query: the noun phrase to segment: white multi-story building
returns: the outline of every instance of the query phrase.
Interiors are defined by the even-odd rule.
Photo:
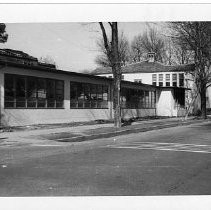
[[[39,124],[78,122],[96,120],[112,120],[114,115],[113,92],[113,79],[74,72],[71,72],[58,69],[52,64],[41,63],[35,58],[23,52],[9,49],[0,49],[0,126],[18,126]],[[179,116],[184,115],[185,94],[186,88],[170,87],[162,87],[151,85],[127,81],[123,80],[121,84],[121,117],[124,119],[129,118],[151,116]]]
[[[180,87],[189,88],[193,91],[194,84],[191,80],[191,75],[190,73],[194,71],[195,66],[194,64],[178,65],[165,65],[155,60],[155,53],[148,53],[148,58],[146,61],[130,64],[126,66],[122,67],[122,79],[127,81],[136,82],[158,86],[167,87]],[[111,68],[107,67],[99,67],[92,72],[92,74],[105,77],[112,78],[113,76]],[[211,108],[211,88],[208,88],[207,93],[207,108]],[[200,103],[195,103],[197,109]]]

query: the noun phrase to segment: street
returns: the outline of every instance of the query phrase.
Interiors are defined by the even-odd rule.
[[[81,142],[57,142],[53,140],[49,144],[33,143],[27,144],[27,138],[25,145],[0,145],[0,156],[1,160],[0,169],[0,196],[108,196],[112,196],[127,195],[131,196],[156,195],[211,195],[211,122],[206,122],[192,125],[170,128],[103,139]]]

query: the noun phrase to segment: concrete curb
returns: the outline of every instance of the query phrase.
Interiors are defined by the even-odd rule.
[[[106,133],[102,133],[89,135],[83,135],[75,137],[70,137],[59,139],[55,139],[55,141],[62,142],[80,142],[97,139],[102,138],[108,138],[123,135],[134,133],[144,132],[156,130],[167,128],[175,127],[179,126],[183,126],[188,125],[195,124],[203,122],[207,122],[211,120],[198,120],[196,121],[189,121],[175,122],[161,125],[157,125],[139,128],[132,128],[118,131]]]

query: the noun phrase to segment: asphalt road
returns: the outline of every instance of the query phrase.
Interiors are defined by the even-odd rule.
[[[95,140],[77,143],[60,143],[53,141],[48,144],[40,144],[12,145],[0,145],[0,196],[85,196],[92,195],[96,196],[113,195],[131,195],[129,196],[142,195],[211,195],[211,122],[192,125],[170,128],[142,133],[126,135],[113,138]]]

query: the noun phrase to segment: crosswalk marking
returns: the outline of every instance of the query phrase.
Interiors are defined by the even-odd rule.
[[[198,144],[200,145],[194,144],[187,144],[175,143],[157,142],[131,142],[129,143],[118,144],[112,145],[107,145],[107,147],[117,149],[126,149],[145,150],[153,150],[170,151],[187,152],[204,153],[211,153],[211,145],[204,145]]]

